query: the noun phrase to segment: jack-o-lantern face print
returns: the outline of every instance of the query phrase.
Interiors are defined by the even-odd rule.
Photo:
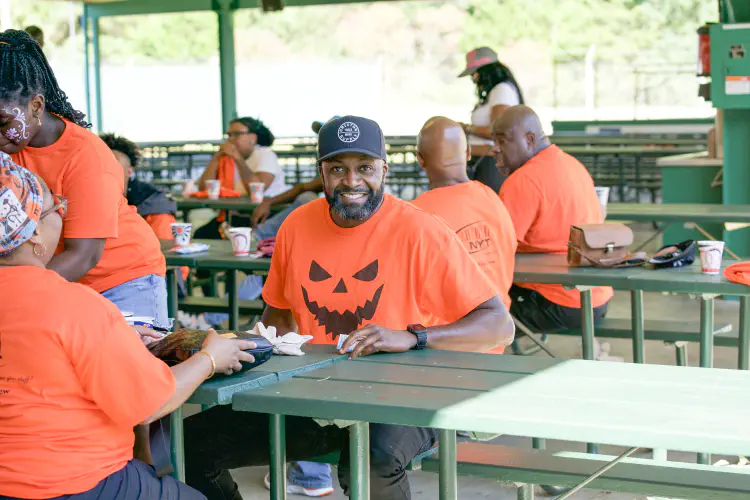
[[[309,293],[305,286],[301,287],[304,300],[308,309],[320,326],[324,327],[327,335],[331,335],[334,340],[341,334],[348,334],[356,330],[362,325],[363,321],[372,319],[376,312],[384,286],[384,283],[376,288],[372,287],[372,293],[361,294],[362,287],[375,281],[378,275],[378,260],[373,261],[350,276],[333,276],[319,264],[313,260],[310,265],[309,272],[309,279],[312,284],[320,283],[329,287],[321,291],[321,297],[331,294],[348,294],[350,288],[356,286],[359,294],[369,298],[352,310],[337,311],[319,303],[323,298],[311,298]],[[320,285],[314,287],[320,290]]]

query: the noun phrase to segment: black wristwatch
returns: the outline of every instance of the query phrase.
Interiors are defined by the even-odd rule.
[[[411,324],[407,326],[407,331],[413,334],[417,338],[417,342],[413,349],[417,350],[421,350],[427,348],[427,328],[420,324]]]

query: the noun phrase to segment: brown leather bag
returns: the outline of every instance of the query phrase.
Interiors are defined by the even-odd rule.
[[[641,252],[630,254],[627,249],[633,242],[633,232],[627,225],[616,223],[603,223],[571,226],[567,260],[570,267],[582,267],[591,266],[605,268],[633,267],[643,265],[647,259],[645,253]]]

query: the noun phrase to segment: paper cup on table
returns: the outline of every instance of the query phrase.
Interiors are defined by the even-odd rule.
[[[229,233],[232,243],[233,251],[235,256],[248,256],[250,252],[251,242],[251,238],[252,228],[230,228]]]
[[[702,272],[705,274],[709,274],[716,275],[720,273],[725,242],[719,241],[706,240],[698,242]]]
[[[264,194],[265,184],[261,182],[249,182],[249,191],[252,203],[259,204],[264,200]]]
[[[192,223],[187,223],[178,222],[170,224],[176,247],[187,247],[190,243],[192,232]]]
[[[610,191],[610,187],[595,187],[595,189],[599,202],[603,217],[606,219],[607,213],[607,208]]]
[[[207,188],[208,198],[214,200],[219,199],[220,195],[221,184],[219,180],[207,180],[205,183]]]

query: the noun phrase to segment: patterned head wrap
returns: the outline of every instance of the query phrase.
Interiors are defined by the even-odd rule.
[[[41,183],[34,174],[25,168],[14,163],[8,154],[0,152],[0,256],[7,255],[32,237],[36,229],[42,211],[43,201],[43,191]]]

